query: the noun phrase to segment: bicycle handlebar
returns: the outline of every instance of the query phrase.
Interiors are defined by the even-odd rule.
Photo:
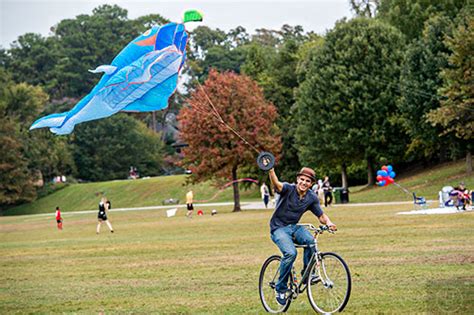
[[[305,223],[301,224],[296,224],[302,226],[303,226],[309,230],[309,231],[314,232],[317,234],[321,234],[325,231],[330,232],[328,233],[334,234],[335,232],[328,227],[330,226],[324,225],[320,225],[319,227],[315,227],[315,226],[309,223]]]

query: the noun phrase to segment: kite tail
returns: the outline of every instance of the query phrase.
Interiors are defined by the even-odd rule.
[[[67,116],[68,112],[64,112],[66,113],[61,113],[53,114],[43,117],[37,120],[33,123],[29,129],[29,130],[46,127],[55,128],[60,127],[63,123],[65,119]]]

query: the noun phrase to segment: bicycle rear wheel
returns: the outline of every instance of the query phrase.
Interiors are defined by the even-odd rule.
[[[285,312],[289,307],[291,303],[291,297],[287,299],[286,305],[280,305],[276,300],[275,286],[279,278],[280,272],[279,273],[281,257],[277,255],[273,255],[266,260],[262,266],[259,279],[259,293],[262,304],[266,311],[272,313],[276,313]],[[288,280],[291,281],[291,276]]]
[[[345,307],[349,299],[351,290],[351,276],[348,266],[340,256],[334,253],[322,253],[321,256],[320,267],[318,272],[317,262],[314,262],[312,266],[310,275],[315,275],[314,277],[310,276],[308,282],[307,292],[310,303],[314,310],[320,313],[329,314],[342,311]]]

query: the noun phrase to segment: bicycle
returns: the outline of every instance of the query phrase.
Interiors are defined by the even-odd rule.
[[[317,228],[310,224],[298,224],[306,227],[310,232],[314,233],[315,251],[302,275],[301,282],[297,279],[294,264],[292,268],[289,279],[286,304],[281,306],[275,299],[275,293],[276,282],[278,281],[281,256],[277,255],[272,255],[263,263],[260,274],[259,281],[259,293],[262,304],[266,311],[272,313],[278,313],[287,311],[292,301],[307,289],[307,293],[309,301],[313,309],[317,312],[325,314],[329,314],[337,312],[342,312],[348,302],[351,291],[351,277],[349,269],[346,263],[338,254],[331,252],[320,252],[316,246],[319,235],[326,231],[333,233],[328,226],[320,226]],[[301,245],[295,244],[296,248],[303,248],[307,245]]]

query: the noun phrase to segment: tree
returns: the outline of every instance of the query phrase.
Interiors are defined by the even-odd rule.
[[[281,39],[278,33],[278,31],[272,30],[270,30],[262,28],[263,29],[256,29],[256,34],[252,36],[252,42],[263,46],[275,48],[280,44]]]
[[[31,148],[33,144],[37,146],[45,144],[43,139],[28,133],[28,126],[44,106],[48,97],[41,88],[32,86],[24,83],[16,84],[11,80],[9,74],[0,68],[0,153],[0,185],[1,189],[0,198],[0,208],[10,205],[34,200],[36,193],[35,181],[37,180],[38,173],[47,168],[54,167],[54,163],[47,163],[48,161],[41,165],[36,164],[37,156]],[[50,152],[54,149],[54,145],[49,144],[46,148],[50,149],[42,153],[48,157]]]
[[[99,76],[88,73],[87,69],[93,69],[100,65],[109,64],[117,53],[130,41],[153,24],[162,24],[168,21],[157,14],[140,17],[135,20],[128,20],[127,11],[115,5],[103,5],[94,9],[92,15],[83,14],[71,19],[64,19],[51,28],[53,35],[45,38],[37,34],[28,33],[19,37],[8,51],[1,56],[0,61],[7,69],[13,73],[13,78],[17,83],[24,82],[34,85],[41,85],[50,95],[54,99],[60,99],[64,97],[81,97],[90,91],[99,79]]]
[[[441,73],[444,84],[439,93],[446,97],[441,102],[441,107],[431,110],[428,116],[428,121],[435,125],[441,125],[444,129],[443,134],[452,133],[466,145],[466,152],[467,168],[468,172],[472,172],[472,153],[473,147],[472,143],[474,126],[474,76],[472,67],[474,63],[474,18],[466,14],[461,20],[452,37],[448,38],[446,43],[453,53],[449,56],[449,66]]]
[[[56,81],[53,75],[53,71],[59,58],[60,52],[57,40],[53,38],[45,38],[38,34],[31,33],[27,33],[19,36],[5,56],[5,68],[10,70],[12,74],[12,78],[18,83],[23,82],[33,85],[41,85],[47,89],[53,86]]]
[[[0,154],[0,210],[7,206],[21,202],[34,200],[36,196],[36,191],[30,170],[28,168],[28,162],[23,154],[24,150],[22,143],[19,139],[18,132],[16,128],[15,122],[10,119],[0,109],[0,150],[3,154]]]
[[[78,176],[82,179],[96,181],[127,178],[128,174],[128,170],[130,166],[137,167],[141,175],[150,176],[161,174],[161,170],[163,147],[160,135],[146,128],[144,124],[134,119],[126,114],[121,113],[105,119],[78,125],[72,140],[74,157],[78,170]]]
[[[242,69],[244,73],[250,75],[263,88],[266,99],[274,104],[278,111],[278,115],[277,124],[282,132],[283,154],[279,163],[279,170],[282,178],[293,178],[295,171],[299,169],[300,165],[296,149],[294,146],[295,141],[292,127],[296,122],[292,120],[291,109],[295,102],[294,92],[298,85],[297,74],[297,68],[299,60],[299,49],[308,37],[304,35],[301,26],[292,27],[287,25],[283,25],[282,29],[273,33],[266,33],[274,36],[278,43],[276,47],[270,46],[262,46],[258,43],[259,37],[255,35],[252,40],[252,44],[248,46],[246,59]]]
[[[439,0],[435,1],[429,0],[381,0],[377,8],[377,17],[385,21],[398,28],[405,36],[409,42],[420,37],[424,28],[425,21],[435,14],[442,14],[452,19],[454,19],[457,15],[468,2],[465,0]]]
[[[380,3],[380,0],[350,0],[350,4],[352,9],[355,13],[357,16],[362,17],[372,18],[373,17],[377,14],[377,9]]]
[[[95,69],[98,65],[110,64],[114,56],[128,43],[139,34],[136,23],[130,21],[127,17],[127,11],[115,5],[103,5],[94,9],[92,15],[80,15],[73,19],[64,19],[54,27],[54,35],[57,39],[62,53],[56,61],[54,75],[57,81],[57,91],[52,91],[58,97],[66,96],[77,97],[87,94],[101,77],[88,73],[88,69]]]
[[[211,67],[221,71],[232,71],[240,74],[240,66],[245,62],[246,49],[246,45],[248,41],[248,35],[243,27],[238,27],[226,33],[219,29],[213,30],[205,26],[201,26],[192,32],[190,40],[192,49],[188,55],[189,59],[188,65],[191,71],[190,74],[193,79],[197,79],[201,82],[205,80]]]
[[[328,33],[321,48],[314,50],[308,57],[310,61],[298,90],[294,114],[298,121],[295,132],[296,144],[302,164],[332,167],[341,165],[344,179],[346,165],[363,160],[367,161],[368,183],[374,184],[374,162],[383,157],[391,157],[392,161],[401,155],[405,146],[404,140],[394,118],[397,114],[396,102],[398,81],[402,54],[401,49],[403,38],[398,30],[376,20],[363,18],[359,18],[349,21],[343,20],[337,23],[335,28]]]
[[[208,180],[238,180],[239,169],[256,165],[256,152],[240,138],[230,131],[224,124],[220,122],[207,99],[207,96],[223,120],[252,145],[260,150],[266,150],[278,155],[281,147],[280,138],[274,124],[277,115],[275,107],[264,99],[261,89],[249,77],[229,72],[219,73],[215,70],[210,70],[208,78],[202,87],[192,92],[188,101],[189,106],[182,109],[178,117],[181,126],[180,135],[183,141],[190,146],[183,149],[184,158],[183,163],[193,171],[193,180],[197,182]],[[234,182],[233,186],[234,192],[234,211],[240,211],[240,199],[238,182]]]
[[[230,30],[227,34],[227,41],[232,47],[236,47],[245,45],[245,44],[249,43],[249,34],[247,33],[245,28],[241,26],[239,26],[234,29]]]
[[[192,53],[196,59],[197,58],[204,59],[208,50],[212,47],[217,46],[223,45],[226,39],[226,33],[219,29],[213,30],[206,26],[199,26],[191,33],[190,40],[190,45]]]
[[[401,97],[398,105],[400,112],[399,118],[404,127],[410,140],[407,154],[421,158],[427,158],[431,160],[435,155],[440,154],[441,161],[445,155],[450,143],[447,136],[440,137],[441,128],[432,126],[426,119],[425,115],[431,110],[440,107],[438,91],[442,84],[440,73],[448,64],[448,57],[451,51],[445,44],[444,39],[450,32],[452,28],[451,21],[446,17],[437,15],[426,21],[423,36],[408,46],[403,63],[400,83]]]
[[[6,86],[2,97],[6,105],[6,116],[16,125],[17,135],[17,141],[21,143],[22,155],[28,163],[28,168],[32,174],[40,174],[40,177],[48,180],[57,175],[71,174],[75,168],[71,153],[66,147],[67,138],[59,138],[49,132],[49,130],[37,130],[29,132],[29,127],[33,121],[37,118],[44,109],[48,100],[48,95],[39,87],[34,87],[25,83],[15,84],[11,83]]]

